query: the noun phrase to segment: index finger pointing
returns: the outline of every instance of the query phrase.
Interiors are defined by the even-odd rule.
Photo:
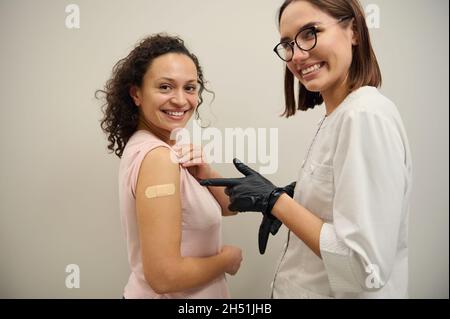
[[[208,179],[200,180],[199,183],[203,186],[211,186],[216,187],[220,186],[225,187],[230,187],[238,185],[241,183],[241,178],[216,178],[214,179]]]

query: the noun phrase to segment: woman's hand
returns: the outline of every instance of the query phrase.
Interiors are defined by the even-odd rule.
[[[233,246],[226,245],[222,247],[221,252],[225,257],[227,261],[225,272],[231,275],[235,275],[239,269],[243,258],[242,257],[242,251],[240,248]]]
[[[202,148],[199,146],[191,144],[181,144],[173,146],[173,150],[177,153],[179,162],[182,167],[187,168],[191,175],[198,179],[206,179],[211,177],[212,171],[210,165],[206,161],[203,154]]]

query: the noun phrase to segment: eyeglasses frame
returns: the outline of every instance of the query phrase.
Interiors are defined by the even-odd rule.
[[[312,50],[316,47],[317,43],[317,30],[319,26],[315,25],[306,28],[302,28],[296,35],[292,41],[288,42],[281,42],[276,45],[273,50],[278,57],[286,63],[291,62],[294,56],[294,43],[299,49],[303,51],[308,52]],[[304,49],[298,44],[297,39],[300,33],[307,31],[308,30],[312,30],[314,34],[315,39],[314,44],[310,49]],[[277,48],[283,44],[288,44],[292,52],[292,57],[288,60],[286,60],[279,55]],[[334,22],[329,24],[321,25],[322,26],[327,26],[336,25],[354,17],[353,15],[349,15],[351,16],[346,16],[341,18],[336,22]]]

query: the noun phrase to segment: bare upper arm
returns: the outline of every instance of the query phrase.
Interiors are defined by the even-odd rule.
[[[142,162],[139,173],[136,190],[136,203],[137,217],[142,257],[146,279],[150,281],[161,276],[167,265],[171,265],[176,259],[181,257],[180,253],[181,233],[181,218],[180,179],[179,164],[171,161],[170,156],[170,149],[163,147],[159,147],[148,153]],[[172,185],[175,193],[167,195],[160,194],[155,197],[148,196],[149,192],[148,187],[152,187],[160,185]]]

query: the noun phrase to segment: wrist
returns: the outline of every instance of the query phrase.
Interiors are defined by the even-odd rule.
[[[276,203],[280,197],[284,194],[286,194],[286,190],[285,189],[281,187],[276,187],[271,193],[268,200],[268,204],[267,209],[265,213],[267,215],[270,217],[274,217],[272,214],[272,212]]]
[[[285,193],[281,195],[275,203],[272,209],[271,213],[273,217],[281,220],[280,217],[280,213],[281,209],[280,208],[285,204],[286,200],[292,200],[292,198],[286,193]]]
[[[222,250],[219,254],[219,256],[222,272],[227,272],[228,266],[230,262],[230,254],[226,251],[228,250],[223,249]]]
[[[207,164],[209,168],[209,170],[208,177],[204,178],[205,179],[211,179],[218,178],[222,178],[223,176],[216,171],[210,166],[208,165],[210,164]]]
[[[212,169],[210,165],[206,163],[202,163],[201,165],[197,166],[197,172],[195,177],[199,180],[214,178],[212,174]]]

